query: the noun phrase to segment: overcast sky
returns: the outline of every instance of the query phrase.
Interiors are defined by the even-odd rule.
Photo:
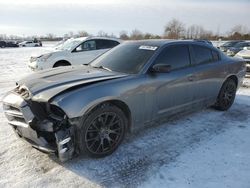
[[[80,30],[85,30],[90,33],[95,35],[101,30],[118,35],[121,30],[130,31],[137,28],[143,32],[148,32],[161,35],[167,22],[173,18],[177,18],[187,26],[193,24],[198,24],[202,25],[207,29],[222,34],[230,29],[235,25],[240,24],[250,28],[250,0],[87,0],[0,0],[0,33],[20,35],[44,35],[48,33],[53,33],[60,36],[71,31],[76,32]]]

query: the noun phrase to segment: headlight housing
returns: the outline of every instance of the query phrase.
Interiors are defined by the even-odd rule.
[[[39,57],[39,60],[45,62],[43,61],[47,61],[48,58],[52,56],[52,53],[48,53],[50,54],[45,54]]]

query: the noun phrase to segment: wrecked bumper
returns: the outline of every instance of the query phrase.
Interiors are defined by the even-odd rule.
[[[65,161],[73,157],[74,151],[74,131],[72,126],[61,126],[60,128],[56,127],[57,121],[49,118],[40,120],[31,109],[30,105],[24,100],[21,96],[14,92],[10,92],[9,94],[4,97],[3,102],[4,113],[8,120],[8,122],[12,127],[19,138],[21,138],[26,141],[30,144],[35,148],[43,152],[50,153],[55,153],[61,161]]]

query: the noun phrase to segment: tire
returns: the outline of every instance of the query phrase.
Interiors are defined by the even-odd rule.
[[[63,66],[70,66],[71,64],[66,61],[58,61],[60,62],[56,62],[53,67],[53,68]]]
[[[217,98],[217,101],[214,107],[216,107],[214,108],[221,111],[225,111],[229,109],[232,105],[234,101],[236,94],[237,86],[234,80],[232,79],[227,79],[222,86],[222,87],[219,94]]]
[[[86,154],[91,157],[99,158],[104,157],[113,153],[118,147],[121,143],[124,138],[128,121],[125,115],[121,109],[112,105],[106,104],[101,106],[100,106],[89,113],[89,114],[85,120],[81,125],[79,139],[79,144],[80,144],[79,148],[81,153]]]

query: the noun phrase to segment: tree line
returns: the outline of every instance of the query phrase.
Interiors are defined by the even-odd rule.
[[[108,37],[119,38],[125,40],[132,40],[153,39],[196,39],[219,40],[219,39],[224,40],[250,40],[250,30],[246,26],[240,25],[236,25],[229,31],[221,35],[218,30],[217,33],[210,30],[205,29],[202,25],[198,25],[194,24],[187,26],[184,23],[177,19],[174,18],[165,25],[164,30],[162,35],[157,35],[147,32],[143,32],[137,29],[132,30],[131,32],[125,31],[121,31],[118,36],[114,35],[113,33],[109,34],[102,30],[98,32],[95,36]],[[23,37],[12,35],[0,34],[0,40],[4,40],[9,39],[11,40],[18,39],[39,38],[41,40],[61,40],[66,38],[91,36],[93,35],[84,30],[81,30],[75,33],[72,31],[69,32],[60,37],[59,37],[52,33],[49,33],[44,36],[38,36],[34,35],[34,36]]]

